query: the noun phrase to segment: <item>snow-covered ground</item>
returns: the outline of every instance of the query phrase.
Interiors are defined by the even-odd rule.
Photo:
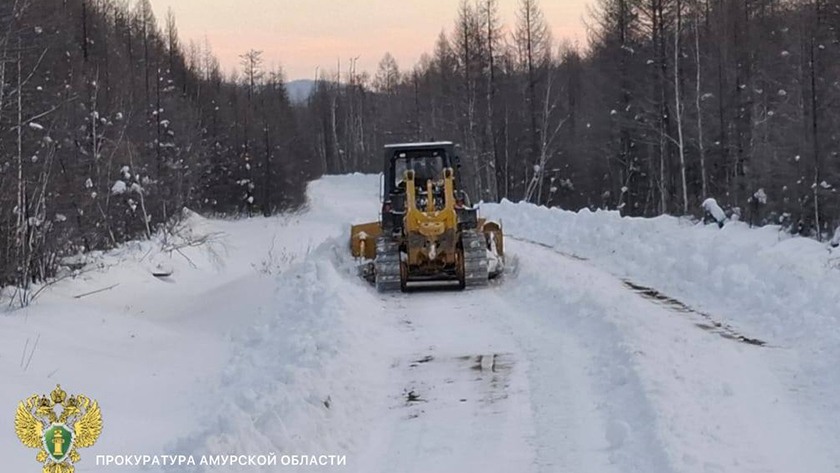
[[[588,264],[640,285],[654,288],[711,317],[714,321],[725,323],[744,336],[765,341],[769,347],[759,352],[788,395],[795,400],[795,416],[819,435],[830,448],[840,444],[840,374],[836,364],[840,357],[840,250],[808,238],[794,237],[773,226],[752,229],[740,222],[730,222],[722,229],[667,216],[650,219],[621,217],[615,212],[572,212],[504,202],[485,206],[486,213],[505,222],[505,233],[587,259]],[[723,367],[732,363],[731,358],[721,358],[719,362]],[[834,456],[834,469],[840,469],[840,460]]]
[[[271,467],[264,471],[435,472],[839,472],[840,373],[834,365],[840,355],[840,270],[836,254],[814,241],[787,237],[772,228],[753,230],[731,223],[720,229],[671,218],[627,219],[608,212],[567,212],[511,203],[483,206],[482,213],[503,220],[511,266],[503,278],[485,289],[381,295],[358,277],[347,249],[349,224],[377,218],[379,181],[376,176],[329,176],[309,184],[309,208],[296,215],[225,222],[190,215],[185,225],[193,240],[209,234],[207,243],[162,252],[163,242],[142,242],[91,258],[86,272],[48,287],[32,307],[0,315],[0,403],[11,416],[18,399],[50,391],[58,381],[70,393],[80,392],[100,400],[106,424],[101,440],[82,455],[77,471],[192,471],[182,467],[148,469],[95,466],[95,455],[284,455],[347,455],[344,467]],[[35,471],[35,452],[19,445],[10,426],[0,430],[0,452],[9,471]],[[262,471],[250,467],[207,467],[206,471]],[[171,270],[173,275],[159,279],[151,273]]]

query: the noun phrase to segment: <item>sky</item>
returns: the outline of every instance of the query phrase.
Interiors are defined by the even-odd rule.
[[[387,51],[397,59],[400,68],[410,68],[424,52],[431,52],[441,29],[451,30],[457,14],[458,0],[150,0],[161,26],[168,8],[172,7],[182,41],[202,43],[207,38],[226,73],[239,66],[239,56],[250,49],[262,50],[266,66],[283,65],[288,80],[315,78],[316,69],[335,71],[341,59],[341,70],[346,71],[350,58],[357,58],[357,71],[375,72],[378,62]],[[593,0],[541,0],[541,7],[556,39],[567,39],[584,44],[586,39],[584,21],[587,17],[587,4]],[[518,0],[498,0],[503,22],[514,23]]]

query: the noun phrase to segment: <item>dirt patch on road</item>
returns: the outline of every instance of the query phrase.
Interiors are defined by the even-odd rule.
[[[410,409],[409,418],[417,418],[430,408],[443,409],[458,405],[474,406],[466,409],[483,409],[509,398],[510,377],[515,365],[515,358],[512,353],[492,353],[452,357],[436,357],[432,355],[414,356],[407,362],[407,367],[413,374],[411,383],[403,389],[400,403]]]

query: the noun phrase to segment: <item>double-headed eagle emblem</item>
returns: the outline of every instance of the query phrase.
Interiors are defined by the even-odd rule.
[[[56,388],[49,396],[34,395],[19,403],[15,418],[15,433],[26,447],[41,449],[36,458],[38,462],[43,463],[43,473],[74,473],[75,469],[74,464],[81,459],[76,449],[92,447],[102,432],[102,417],[98,403],[82,395],[68,396],[58,384]],[[56,413],[56,406],[61,406],[61,413]]]

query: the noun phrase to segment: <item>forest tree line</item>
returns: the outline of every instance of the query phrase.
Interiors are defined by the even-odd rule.
[[[320,165],[311,161],[312,153],[285,88],[282,70],[266,67],[259,51],[243,51],[241,68],[233,75],[223,73],[208,44],[182,44],[171,12],[160,24],[154,15],[149,0],[0,0],[0,286],[24,287],[54,275],[60,257],[91,250],[107,249],[131,238],[148,237],[165,223],[178,218],[184,208],[220,215],[270,214],[302,205],[306,181],[323,172]]]
[[[450,31],[441,33],[432,50],[409,69],[401,69],[387,53],[373,76],[355,73],[352,60],[342,72],[321,80],[310,105],[318,120],[319,152],[331,173],[352,170],[380,171],[381,162],[376,151],[384,142],[447,139],[460,143],[466,160],[462,171],[473,199],[525,201],[571,209],[590,208],[616,209],[632,217],[667,214],[702,216],[701,203],[711,196],[733,216],[754,224],[778,223],[793,232],[820,238],[840,224],[840,200],[835,187],[840,186],[840,0],[596,0],[587,21],[589,43],[585,46],[553,38],[537,0],[519,0],[515,19],[501,19],[497,0],[462,0]]]
[[[549,206],[616,209],[626,215],[701,214],[700,203],[711,196],[735,216],[755,224],[778,223],[793,232],[820,238],[840,222],[838,141],[840,130],[840,0],[597,0],[588,19],[588,44],[573,44],[553,37],[537,0],[519,0],[515,19],[501,18],[497,0],[464,0],[454,9],[455,23],[440,35],[417,64],[402,69],[388,53],[372,73],[357,70],[355,57],[338,60],[335,71],[321,73],[307,102],[291,104],[281,67],[267,64],[259,50],[243,51],[237,71],[224,74],[208,43],[182,43],[173,14],[156,20],[149,0],[0,0],[0,286],[24,286],[53,276],[61,256],[112,247],[131,238],[148,237],[187,208],[218,215],[267,215],[303,206],[306,182],[325,173],[380,172],[383,144],[406,141],[451,140],[461,145],[463,184],[474,200],[523,200]]]

